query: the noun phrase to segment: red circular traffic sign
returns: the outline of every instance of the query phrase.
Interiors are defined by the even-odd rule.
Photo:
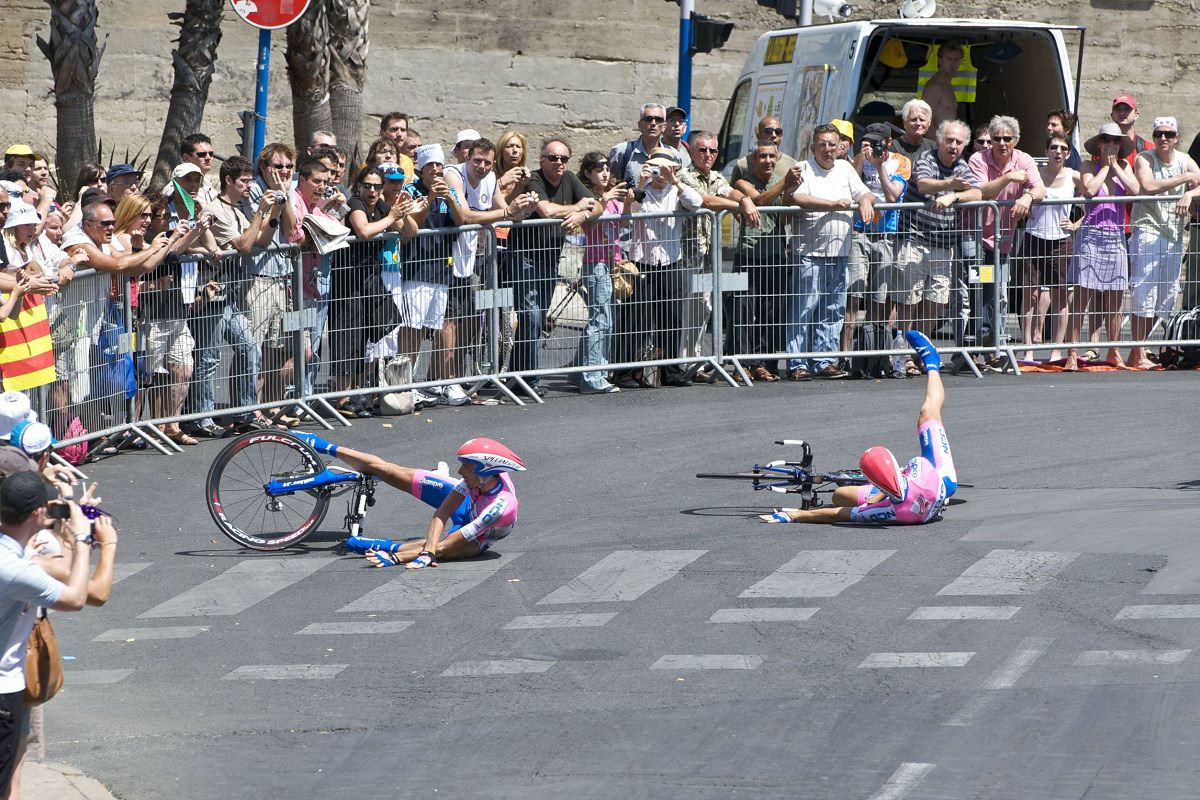
[[[230,0],[233,10],[247,23],[257,28],[268,30],[287,27],[301,17],[309,5],[310,0]]]

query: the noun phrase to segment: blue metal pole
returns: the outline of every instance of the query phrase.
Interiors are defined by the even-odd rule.
[[[253,162],[257,163],[258,156],[265,143],[265,133],[266,127],[270,53],[271,41],[271,30],[261,29],[259,35],[259,43],[256,79],[255,125],[254,132]]]
[[[687,113],[690,122],[690,103],[692,91],[692,65],[690,48],[692,39],[692,15],[694,8],[694,0],[679,0],[680,14],[680,32],[677,98],[677,105]]]

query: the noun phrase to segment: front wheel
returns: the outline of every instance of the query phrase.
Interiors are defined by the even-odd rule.
[[[231,441],[217,456],[209,470],[206,483],[206,499],[211,515],[222,533],[243,547],[264,551],[280,550],[298,543],[319,527],[327,511],[329,498],[327,493],[317,490],[274,496],[268,494],[265,487],[271,480],[299,478],[321,472],[325,465],[309,446],[290,434],[280,431],[258,431],[244,434]]]

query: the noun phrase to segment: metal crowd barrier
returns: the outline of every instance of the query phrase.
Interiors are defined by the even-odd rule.
[[[605,391],[610,382],[626,386],[682,385],[702,366],[732,385],[842,362],[861,374],[900,372],[909,349],[894,331],[920,328],[960,365],[981,376],[979,358],[1002,363],[1018,376],[1025,356],[1134,347],[1200,345],[1196,340],[1162,338],[1163,321],[1173,310],[1200,305],[1200,225],[1168,215],[1166,227],[1127,226],[1120,208],[1131,205],[1136,222],[1153,203],[1172,213],[1179,196],[1049,200],[1034,205],[1034,218],[1017,228],[1001,225],[991,248],[983,240],[985,213],[1001,219],[1008,202],[958,203],[958,225],[933,242],[912,238],[901,221],[897,233],[854,230],[846,257],[823,261],[797,255],[811,213],[794,207],[760,208],[763,225],[752,229],[730,211],[605,216],[582,231],[565,231],[557,219],[421,231],[407,242],[390,233],[321,256],[291,246],[252,256],[185,256],[163,277],[118,280],[87,269],[47,303],[58,377],[32,394],[64,446],[128,431],[164,453],[182,449],[167,432],[180,422],[248,421],[258,414],[306,416],[321,425],[351,424],[333,405],[362,394],[452,401],[490,391],[516,403],[541,402],[539,384],[546,375],[564,375],[584,392]],[[1099,224],[1070,230],[1053,227],[1090,211]],[[922,205],[878,204],[876,210],[915,213]],[[265,259],[276,263],[272,278],[253,272]]]

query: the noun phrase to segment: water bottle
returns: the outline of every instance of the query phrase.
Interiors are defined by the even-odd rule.
[[[890,359],[893,377],[900,378],[906,376],[905,363],[905,357],[902,355],[892,355]],[[893,349],[898,349],[902,350],[909,349],[901,331],[895,331],[893,336],[891,345]]]

